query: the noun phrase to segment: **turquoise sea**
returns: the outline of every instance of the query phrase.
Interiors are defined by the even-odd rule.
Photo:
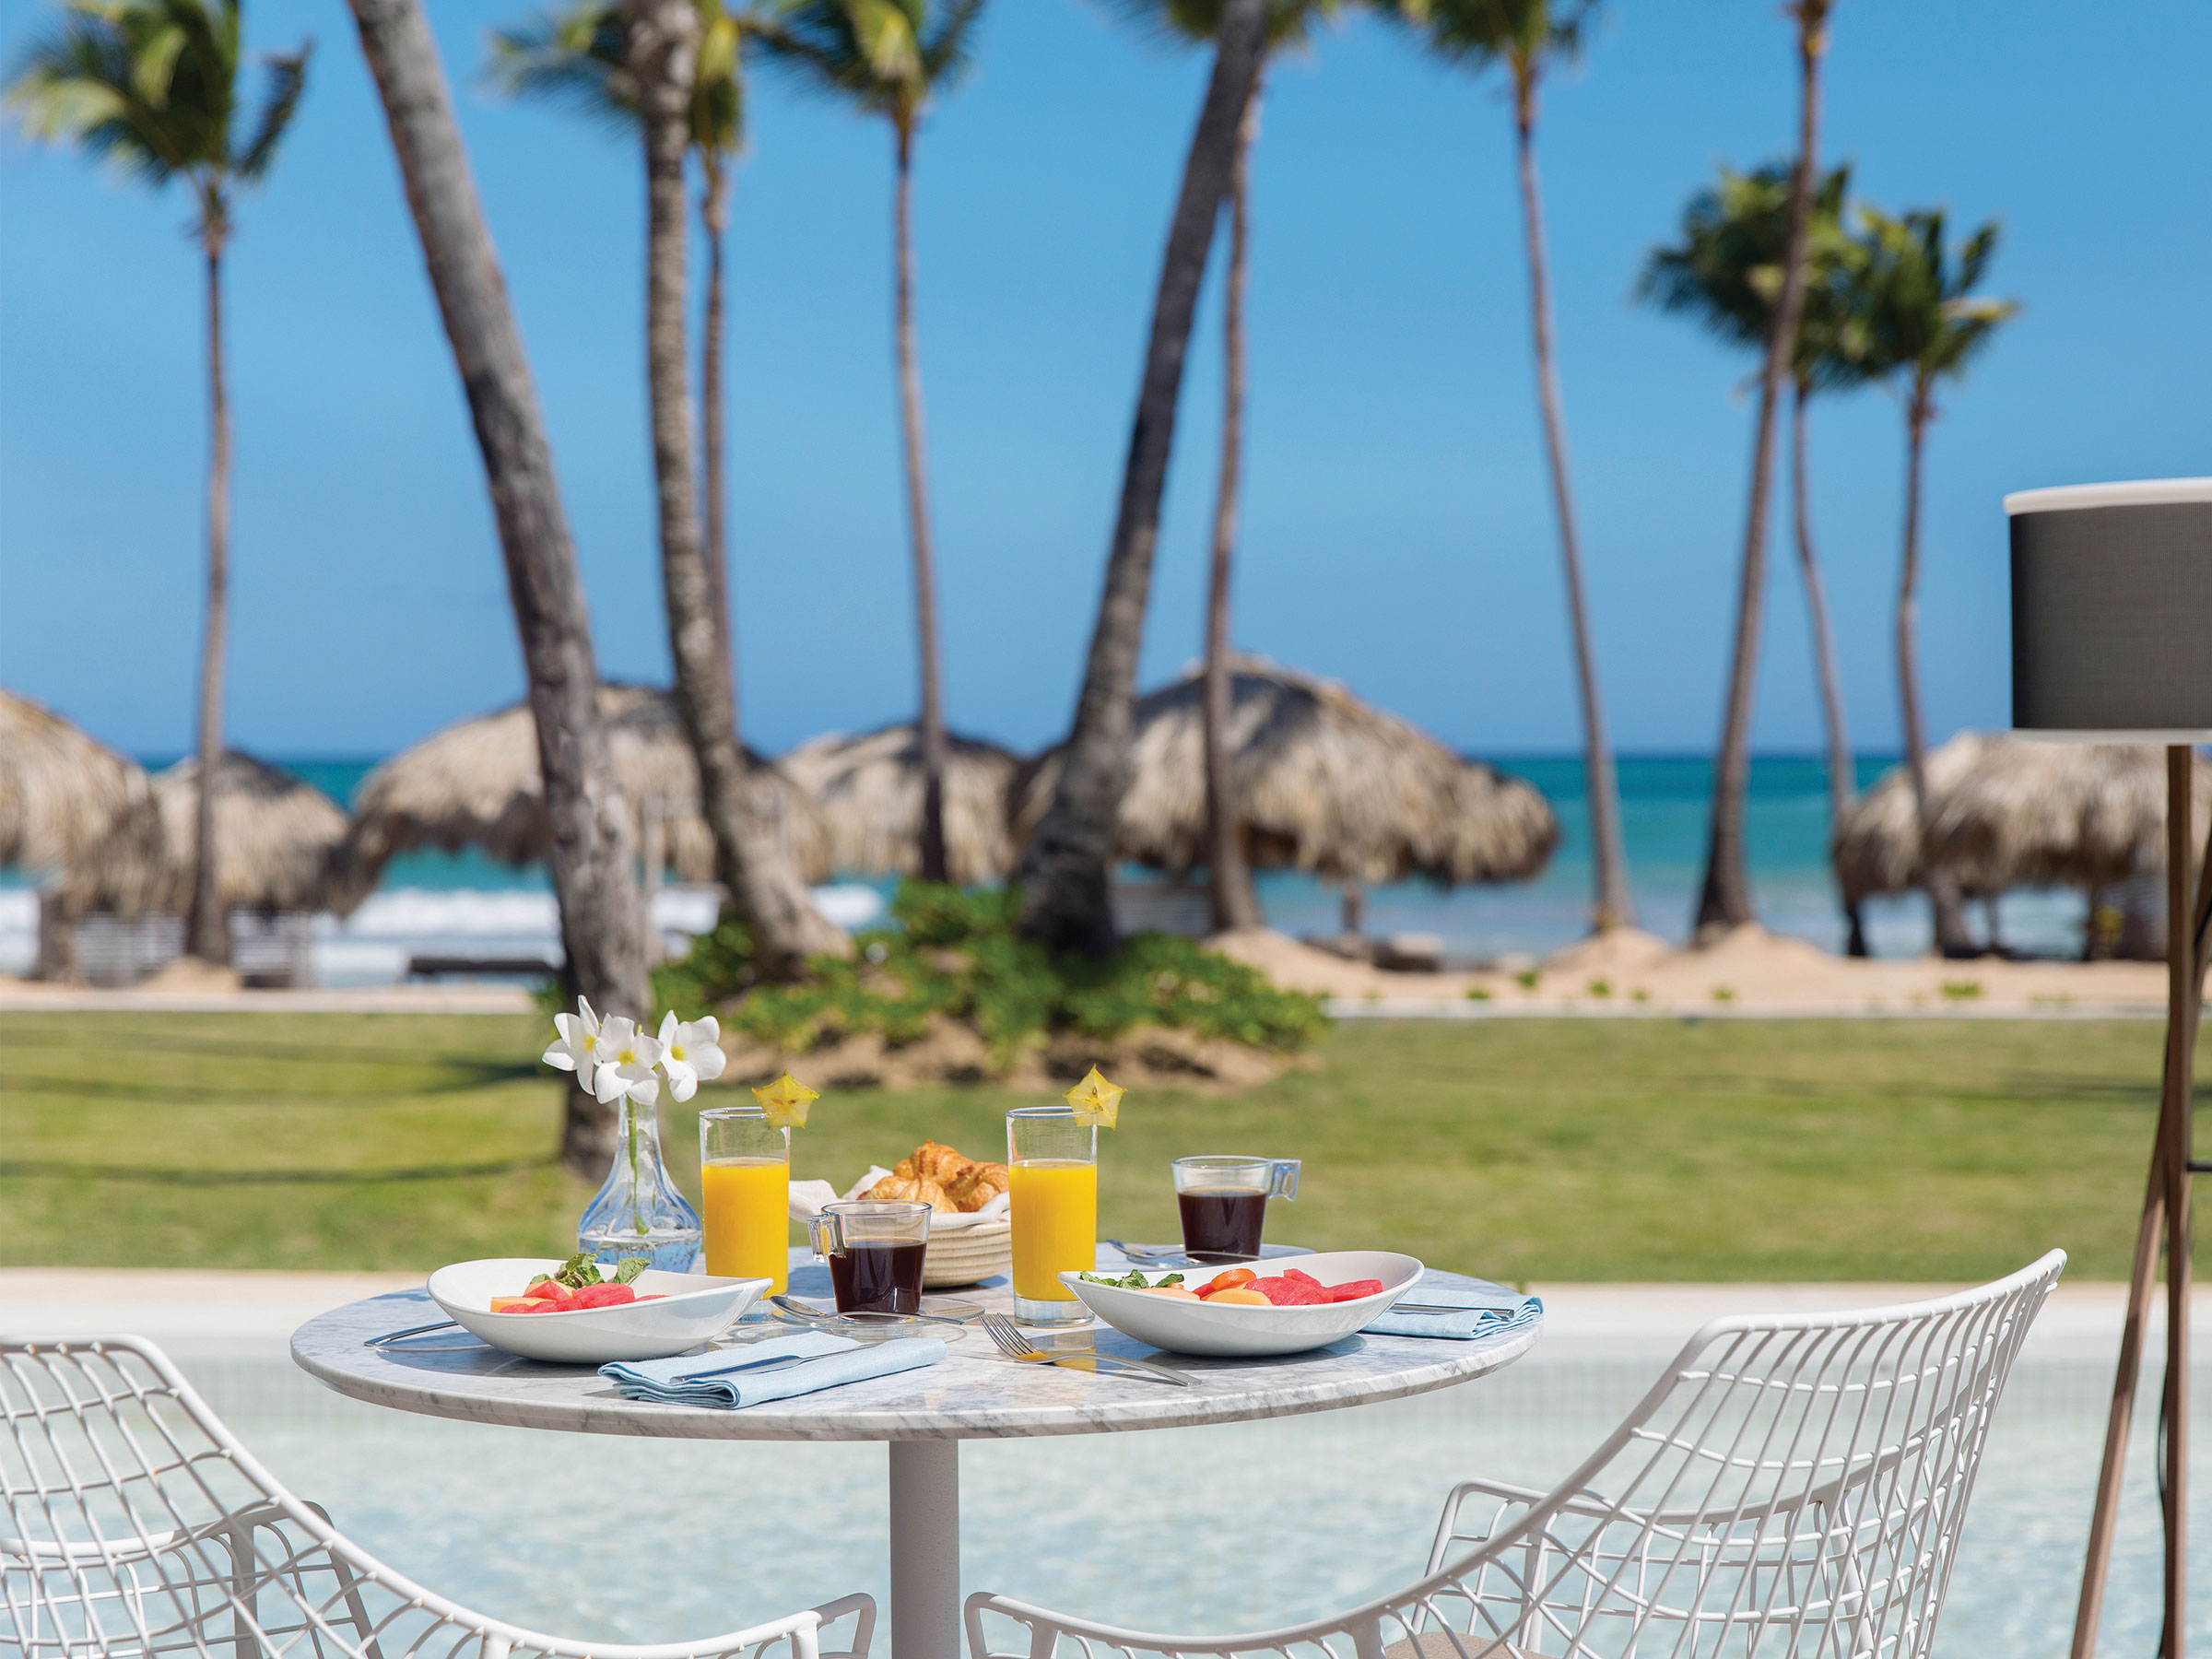
[[[1553,804],[1562,821],[1563,843],[1546,872],[1532,883],[1441,891],[1418,882],[1376,888],[1367,896],[1370,933],[1421,932],[1441,935],[1448,951],[1458,956],[1541,955],[1571,941],[1584,931],[1591,870],[1583,770],[1576,754],[1496,757],[1491,763],[1536,785]],[[1840,950],[1845,935],[1827,860],[1828,808],[1825,762],[1818,756],[1767,755],[1753,759],[1747,814],[1753,878],[1762,920],[1771,927]],[[1626,846],[1641,926],[1672,940],[1688,936],[1701,866],[1712,778],[1712,760],[1702,756],[1629,755],[1618,761]],[[2001,925],[2006,945],[2053,955],[2078,952],[2085,905],[2079,894],[2015,894],[2006,901]],[[513,871],[470,854],[414,856],[393,864],[384,887],[431,890],[544,888],[543,870]],[[1272,873],[1260,877],[1261,899],[1272,924],[1295,935],[1335,931],[1341,904],[1336,891],[1300,874]],[[1922,902],[1912,899],[1876,904],[1869,914],[1870,941],[1878,955],[1913,955],[1926,947],[1928,929]],[[345,803],[370,767],[365,760],[305,759],[285,762]],[[1858,787],[1867,787],[1894,761],[1893,756],[1867,756],[1858,760]],[[890,882],[869,882],[888,894]]]

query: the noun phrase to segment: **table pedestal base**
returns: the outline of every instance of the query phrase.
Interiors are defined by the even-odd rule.
[[[959,1441],[947,1439],[888,1441],[890,1592],[890,1641],[893,1659],[958,1659],[960,1652],[960,1606],[959,1504]]]

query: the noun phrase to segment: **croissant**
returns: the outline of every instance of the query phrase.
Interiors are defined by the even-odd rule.
[[[911,1162],[915,1174],[948,1186],[974,1162],[951,1147],[926,1140],[912,1156]]]
[[[895,1173],[877,1182],[864,1194],[865,1198],[917,1201],[928,1203],[935,1213],[958,1213],[958,1207],[937,1182],[911,1176],[902,1177]]]
[[[947,1188],[947,1194],[961,1213],[978,1211],[995,1195],[1008,1190],[1010,1180],[1006,1166],[994,1162],[972,1162]]]

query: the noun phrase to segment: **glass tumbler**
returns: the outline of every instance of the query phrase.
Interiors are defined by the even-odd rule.
[[[809,1238],[817,1255],[829,1261],[836,1307],[840,1313],[913,1314],[919,1312],[931,1205],[918,1201],[863,1199],[830,1203],[808,1221]]]
[[[729,1106],[707,1110],[700,1117],[705,1269],[710,1276],[770,1278],[769,1296],[787,1289],[789,1230],[789,1129],[770,1124],[759,1106]]]
[[[1172,1167],[1185,1253],[1199,1262],[1228,1263],[1255,1260],[1260,1256],[1268,1198],[1295,1199],[1300,1168],[1300,1160],[1238,1156],[1203,1155],[1174,1159]]]
[[[1097,1201],[1096,1124],[1081,1122],[1066,1105],[1015,1108],[1007,1115],[1015,1317],[1030,1324],[1080,1324],[1089,1320],[1088,1311],[1056,1277],[1063,1271],[1089,1270],[1096,1265]]]

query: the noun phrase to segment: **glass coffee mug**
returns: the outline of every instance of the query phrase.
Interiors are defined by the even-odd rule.
[[[1198,1262],[1240,1262],[1259,1259],[1268,1198],[1295,1199],[1300,1169],[1300,1160],[1232,1156],[1206,1155],[1174,1159],[1172,1166],[1185,1253]]]
[[[837,1311],[841,1313],[914,1314],[920,1312],[924,1265],[931,1205],[906,1200],[853,1200],[830,1203],[808,1221],[809,1238],[817,1256],[829,1261]]]

